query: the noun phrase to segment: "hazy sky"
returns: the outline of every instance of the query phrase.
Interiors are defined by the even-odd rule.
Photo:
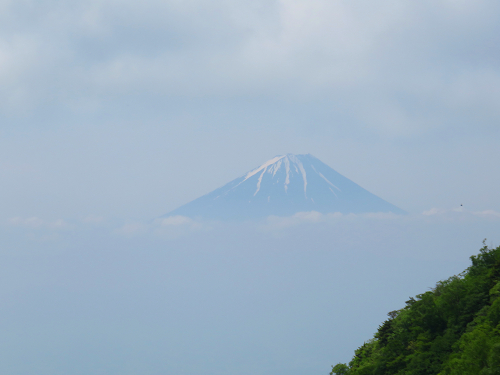
[[[496,245],[500,240],[500,105],[500,5],[499,1],[432,0],[412,1],[282,0],[210,0],[85,0],[0,0],[0,244],[3,270],[0,279],[2,330],[0,372],[14,374],[179,374],[184,373],[290,375],[328,373],[335,361],[349,361],[351,352],[373,333],[389,311],[400,308],[406,297],[423,292],[440,279],[463,270],[485,236]],[[159,225],[151,220],[232,180],[280,153],[309,153],[373,193],[409,212],[409,217],[345,217],[302,215],[234,228],[190,221]]]
[[[462,204],[473,210],[500,209],[499,174],[500,107],[499,28],[500,5],[492,1],[312,1],[118,1],[5,1],[0,1],[0,165],[2,197],[0,209],[3,217],[34,216],[55,219],[85,215],[112,216],[147,219],[158,216],[241,175],[279,153],[311,153],[361,186],[410,212],[419,213],[433,207],[452,208]]]

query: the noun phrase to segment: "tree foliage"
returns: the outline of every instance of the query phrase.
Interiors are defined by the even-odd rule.
[[[389,313],[389,318],[380,325],[372,340],[365,343],[358,349],[349,364],[338,364],[332,367],[331,375],[486,375],[500,375],[500,247],[493,249],[484,246],[477,255],[471,257],[472,265],[461,274],[437,283],[433,289],[408,300],[404,308]]]

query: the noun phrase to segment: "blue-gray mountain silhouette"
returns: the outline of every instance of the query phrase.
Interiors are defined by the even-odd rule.
[[[310,154],[302,155],[287,154],[275,157],[253,170],[221,187],[170,212],[162,217],[179,215],[194,218],[226,220],[239,220],[263,218],[271,215],[282,216],[290,216],[298,212],[316,211],[322,213],[330,213],[339,212],[344,214],[355,213],[391,212],[397,214],[405,214],[403,210],[374,195],[334,170]]]

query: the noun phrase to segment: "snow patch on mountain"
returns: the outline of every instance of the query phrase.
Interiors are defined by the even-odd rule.
[[[300,212],[307,212],[314,211],[322,213],[340,212],[345,214],[352,213],[379,212],[392,212],[398,214],[404,213],[404,211],[374,195],[340,174],[310,154],[304,155],[287,154],[274,157],[261,165],[218,189],[187,204],[164,216],[180,215],[188,217],[195,217],[228,220],[241,220],[266,217],[270,215],[287,216]]]
[[[259,167],[252,171],[251,171],[246,175],[244,180],[243,181],[243,182],[247,180],[251,177],[256,174],[263,169],[264,169],[264,173],[268,166],[269,166],[276,163],[278,161],[285,157],[284,155],[282,156],[278,156],[268,161]]]

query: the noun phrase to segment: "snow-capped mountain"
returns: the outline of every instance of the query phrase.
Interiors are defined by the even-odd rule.
[[[346,213],[391,212],[402,215],[404,211],[369,192],[347,178],[343,176],[310,154],[302,155],[287,154],[275,157],[255,169],[219,188],[174,210],[162,217],[180,215],[195,218],[229,220],[240,220],[262,218],[270,215],[283,216],[289,216],[299,212],[315,211],[323,213],[339,212]]]

